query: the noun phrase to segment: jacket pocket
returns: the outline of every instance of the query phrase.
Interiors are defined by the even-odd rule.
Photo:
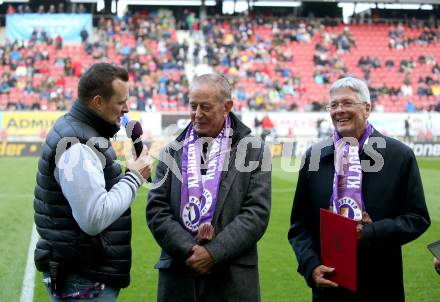
[[[242,256],[241,256],[234,259],[230,262],[233,264],[241,265],[246,266],[256,266],[258,263],[258,258],[257,254],[247,254]]]

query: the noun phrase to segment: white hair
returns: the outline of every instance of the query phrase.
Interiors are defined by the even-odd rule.
[[[220,74],[214,73],[210,73],[208,74],[204,74],[196,77],[191,84],[190,91],[190,92],[194,90],[197,86],[202,84],[207,85],[205,84],[211,85],[217,89],[218,96],[220,96],[222,102],[226,100],[231,100],[231,86],[227,79],[222,75]]]
[[[329,93],[330,95],[334,94],[337,90],[344,88],[348,88],[352,90],[357,93],[361,102],[367,103],[371,104],[370,97],[370,95],[368,87],[365,82],[357,78],[351,77],[344,77],[334,82],[331,87]]]

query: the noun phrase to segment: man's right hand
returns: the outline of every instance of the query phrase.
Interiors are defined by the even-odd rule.
[[[152,160],[152,159],[148,153],[148,151],[146,147],[144,147],[142,151],[142,152],[138,158],[136,158],[133,156],[127,159],[127,162],[126,167],[131,171],[137,174],[142,177],[145,181],[151,176]]]
[[[205,247],[199,245],[195,245],[192,249],[192,255],[186,260],[185,264],[191,268],[191,269],[200,274],[207,274],[211,271],[210,270],[214,265],[214,260],[212,256]]]
[[[329,280],[325,278],[325,274],[332,273],[336,269],[322,265],[319,265],[313,270],[312,275],[313,280],[318,288],[323,287],[338,287],[338,284]]]

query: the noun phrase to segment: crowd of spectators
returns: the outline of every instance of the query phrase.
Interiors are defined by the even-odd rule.
[[[329,84],[333,78],[337,78],[347,73],[348,69],[345,63],[340,56],[341,53],[349,52],[351,49],[356,47],[355,42],[350,31],[347,27],[339,34],[332,34],[325,30],[325,27],[321,27],[320,33],[320,37],[317,41],[314,48],[313,62],[315,67],[313,77],[316,84]]]
[[[2,74],[0,81],[0,98],[8,100],[7,104],[0,102],[1,109],[67,109],[76,98],[76,84],[83,70],[93,63],[99,61],[111,61],[125,66],[129,71],[131,78],[131,109],[144,111],[165,110],[183,110],[188,102],[188,80],[185,74],[185,65],[204,63],[212,66],[214,70],[225,75],[231,81],[237,110],[295,110],[318,111],[324,109],[326,85],[345,74],[354,74],[369,82],[373,102],[380,108],[379,100],[385,97],[395,97],[396,102],[411,103],[408,110],[427,110],[418,102],[412,102],[411,97],[438,97],[440,88],[439,82],[440,68],[438,54],[427,52],[395,57],[383,57],[380,52],[358,55],[355,63],[346,60],[358,50],[359,35],[352,32],[352,28],[334,20],[322,19],[273,18],[260,16],[229,17],[213,16],[200,21],[192,11],[185,10],[182,19],[176,21],[170,12],[128,14],[121,19],[114,17],[100,17],[96,22],[93,35],[84,29],[80,33],[82,44],[75,46],[65,44],[60,36],[51,37],[44,31],[35,30],[28,41],[13,41],[0,45],[0,67]],[[411,25],[391,25],[389,34],[394,41],[403,40],[410,41],[406,47],[426,42],[428,46],[436,45],[440,33],[435,24],[423,23],[419,29],[415,23]],[[199,30],[203,35],[203,40],[194,39],[194,48],[186,40],[178,42],[175,27],[193,32]],[[384,68],[392,75],[403,74],[403,81],[390,83],[374,81],[378,73],[383,72]],[[310,72],[302,71],[295,65],[306,58],[310,61]],[[405,31],[414,30],[419,34],[408,40]],[[415,78],[422,65],[425,73]],[[49,11],[60,12],[61,8],[50,7]],[[27,12],[24,5],[16,13]],[[303,50],[309,50],[310,56],[304,57]]]
[[[63,110],[69,107],[76,98],[77,81],[85,68],[96,61],[111,61],[123,65],[130,71],[132,90],[131,108],[137,110],[157,110],[178,109],[188,103],[188,81],[183,70],[187,55],[188,46],[177,42],[173,19],[168,15],[144,15],[136,14],[120,19],[103,17],[99,19],[93,40],[89,38],[90,34],[81,30],[82,44],[76,46],[68,45],[63,47],[62,37],[58,36],[53,39],[43,31],[35,30],[28,41],[7,42],[0,46],[0,66],[2,73],[0,84],[0,95],[8,98],[7,103],[2,102],[3,109],[40,109]]]
[[[384,96],[400,97],[406,100],[405,112],[413,112],[421,110],[438,110],[439,106],[431,104],[426,108],[422,108],[414,103],[410,98],[417,97],[421,98],[426,97],[436,97],[440,96],[440,66],[432,55],[420,55],[417,63],[413,58],[406,59],[402,59],[399,64],[398,72],[404,74],[404,78],[401,87],[396,87],[390,86],[386,83],[382,83],[382,85],[370,87],[371,98],[373,102]],[[366,71],[365,78],[369,78],[366,75],[370,68],[378,69],[382,66],[379,58],[361,57],[358,66]],[[427,74],[418,76],[417,84],[411,80],[411,74],[418,65],[427,70]],[[388,59],[385,64],[386,67],[391,69],[394,65],[394,60]],[[425,65],[429,68],[424,68]]]
[[[294,97],[305,93],[305,88],[299,75],[293,66],[294,56],[289,46],[293,43],[309,43],[319,30],[321,22],[306,22],[294,19],[284,19],[276,21],[272,19],[259,16],[255,18],[247,16],[240,18],[223,18],[216,16],[201,22],[201,27],[205,40],[205,49],[207,65],[213,66],[215,70],[228,76],[233,84],[234,93],[237,97],[239,109],[245,108],[251,110],[296,110],[296,104],[292,101]]]
[[[398,23],[397,26],[391,25],[389,31],[389,47],[393,49],[404,49],[409,47],[413,45],[419,46],[424,45],[430,45],[439,39],[440,39],[440,25],[434,19],[429,22],[416,22],[413,20],[408,24],[407,30],[416,30],[417,34],[412,36],[405,34],[405,27],[402,23]]]
[[[230,78],[233,82],[237,97],[244,107],[251,110],[293,110],[297,108],[296,99],[303,97],[309,87],[302,85],[303,79],[295,67],[295,51],[289,46],[305,43],[314,45],[313,62],[314,68],[312,76],[315,84],[326,85],[343,75],[353,73],[353,66],[349,66],[344,58],[345,53],[356,52],[356,39],[347,25],[340,30],[331,30],[335,27],[342,28],[340,23],[325,24],[325,20],[306,21],[298,19],[285,19],[281,20],[267,19],[263,17],[253,18],[248,17],[231,19],[223,19],[218,17],[202,21],[201,29],[205,37],[207,63]],[[396,96],[406,102],[407,98],[415,95],[416,91],[410,78],[415,66],[413,57],[403,58],[395,63],[395,59],[366,55],[359,58],[357,66],[364,80],[370,82],[373,70],[379,70],[383,67],[397,76],[399,72],[404,74],[404,79],[399,85],[382,83],[382,86],[370,85],[374,102],[383,96]],[[429,44],[436,41],[428,38],[427,32],[436,33],[436,28],[426,24],[421,35],[410,43],[421,43],[426,38]],[[419,56],[419,64],[431,64],[433,73],[438,65],[435,56],[428,54]],[[323,99],[313,99],[300,109],[314,111],[323,109]],[[426,83],[426,90],[435,91],[438,81]],[[431,104],[425,108],[420,107],[416,110],[424,110],[432,108]],[[398,70],[394,69],[394,64],[398,64]]]
[[[29,4],[20,4],[16,6],[9,4],[6,10],[7,15],[18,14],[23,14],[34,13],[43,14],[47,13],[51,14],[58,13],[87,13],[87,10],[84,4],[80,3],[79,4],[75,3],[71,3],[66,7],[64,3],[61,2],[56,5],[52,4],[47,6],[43,5],[39,5],[34,11]]]

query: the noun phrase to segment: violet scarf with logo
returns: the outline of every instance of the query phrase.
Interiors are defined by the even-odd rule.
[[[335,148],[335,158],[334,156],[335,172],[333,182],[333,191],[330,203],[330,208],[333,212],[358,221],[362,221],[362,216],[365,209],[362,193],[362,170],[359,155],[368,137],[372,134],[374,130],[370,123],[367,120],[365,130],[357,144],[353,145],[343,139],[335,129],[333,137]]]
[[[213,140],[211,150],[207,154],[204,164],[207,165],[206,175],[201,175],[201,157],[202,145],[198,135],[190,124],[186,134],[183,148],[182,163],[182,178],[181,197],[180,216],[183,226],[195,236],[197,234],[199,226],[203,224],[210,224],[213,218],[217,199],[223,164],[225,159],[225,154],[228,146],[231,121],[229,115],[225,121],[224,128],[217,137]]]

